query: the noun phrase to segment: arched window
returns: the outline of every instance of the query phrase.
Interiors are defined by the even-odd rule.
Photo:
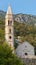
[[[9,33],[11,33],[11,29],[9,29]]]

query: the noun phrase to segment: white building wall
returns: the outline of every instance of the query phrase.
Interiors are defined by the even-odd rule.
[[[25,42],[21,44],[17,47],[16,52],[19,57],[23,57],[25,54],[26,52],[28,56],[30,55],[34,55],[34,47],[28,43],[26,42]]]

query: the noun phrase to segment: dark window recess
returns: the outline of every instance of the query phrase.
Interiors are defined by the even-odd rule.
[[[25,55],[28,55],[26,52]]]
[[[11,33],[11,29],[9,29],[9,33]]]
[[[11,36],[9,36],[9,39],[11,39]]]
[[[12,25],[12,21],[8,20],[8,25]]]

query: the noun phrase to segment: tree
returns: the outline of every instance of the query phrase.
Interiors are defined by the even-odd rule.
[[[9,48],[8,44],[7,46],[5,42],[5,44],[3,43],[4,44],[0,44],[0,65],[23,65],[23,64],[20,60],[16,55],[12,53],[12,50],[10,46]]]
[[[16,49],[18,45],[18,43],[16,39],[14,37],[14,48]]]

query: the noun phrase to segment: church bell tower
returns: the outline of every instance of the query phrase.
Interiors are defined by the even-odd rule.
[[[5,39],[8,45],[11,45],[9,46],[14,47],[14,34],[13,21],[13,16],[12,11],[10,6],[9,6],[6,13],[5,20]]]

